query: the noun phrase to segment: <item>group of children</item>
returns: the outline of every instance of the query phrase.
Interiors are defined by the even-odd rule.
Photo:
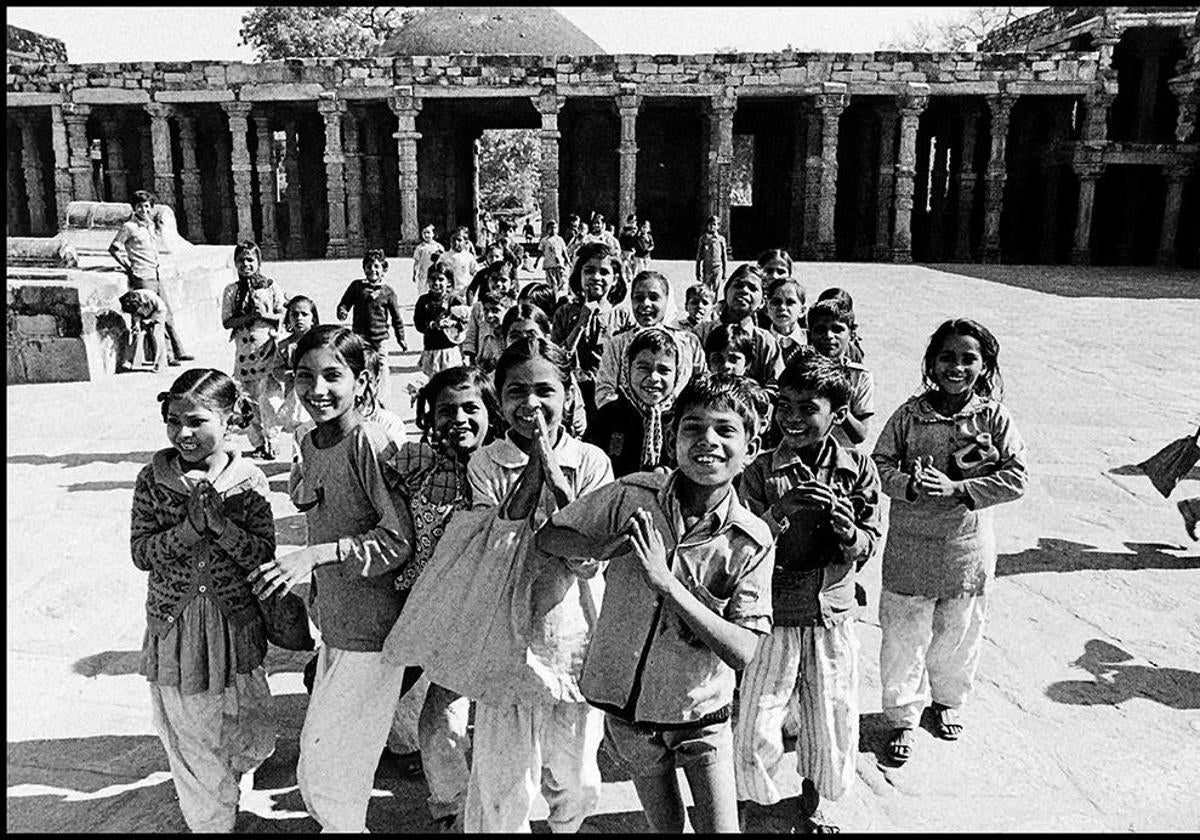
[[[237,343],[235,377],[214,370],[188,370],[160,397],[169,444],[138,477],[133,506],[133,561],[151,574],[143,668],[183,809],[193,830],[232,830],[240,777],[270,755],[273,737],[261,664],[266,649],[266,615],[257,607],[311,578],[310,612],[323,640],[302,734],[297,778],[306,807],[325,830],[362,831],[377,762],[400,696],[422,671],[429,682],[417,729],[431,810],[441,829],[526,832],[533,798],[540,791],[554,831],[576,831],[599,801],[601,743],[631,778],[653,831],[681,831],[686,817],[674,769],[683,768],[698,831],[738,831],[740,802],[775,804],[781,791],[785,730],[794,735],[802,785],[797,823],[810,832],[836,830],[819,807],[846,794],[858,749],[857,574],[882,539],[880,492],[891,497],[880,612],[883,711],[892,725],[887,752],[897,764],[909,757],[927,682],[935,732],[954,740],[963,727],[958,711],[969,693],[979,657],[995,544],[988,507],[1021,496],[1026,480],[1025,445],[1001,399],[999,344],[987,328],[966,318],[946,321],[932,335],[921,366],[924,387],[886,421],[871,455],[859,450],[873,414],[873,381],[863,362],[851,296],[828,289],[809,308],[789,254],[771,250],[734,270],[720,291],[705,270],[672,318],[670,283],[647,268],[628,278],[620,249],[597,239],[553,266],[546,262],[547,280],[519,287],[506,259],[462,273],[432,246],[431,228],[414,322],[424,338],[417,441],[388,435],[378,422],[380,375],[377,310],[402,334],[392,295],[377,292],[387,261],[370,253],[342,304],[354,311],[353,327],[317,323],[315,305],[285,296],[258,271],[257,248],[238,247],[238,281],[225,291],[224,320]],[[242,415],[266,448],[265,393],[292,399],[309,416],[289,482],[290,498],[308,519],[309,546],[276,558],[266,482],[225,440]],[[291,338],[275,343],[262,337],[286,322]],[[570,266],[564,295],[550,269]]]

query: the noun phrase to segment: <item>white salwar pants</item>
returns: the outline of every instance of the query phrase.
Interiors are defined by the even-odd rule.
[[[770,806],[784,798],[777,785],[784,763],[783,726],[786,715],[799,721],[795,747],[797,768],[801,777],[810,779],[822,797],[832,800],[840,799],[854,782],[859,730],[858,709],[859,674],[857,661],[859,648],[852,619],[828,628],[778,626],[760,640],[756,655],[743,674],[739,717],[734,730],[734,751],[738,798]]]
[[[393,718],[403,678],[404,667],[385,663],[381,652],[344,651],[325,644],[320,647],[314,686],[301,734],[297,778],[300,791],[307,809],[326,831],[361,833],[366,830],[365,819],[375,773]]]
[[[577,831],[585,818],[593,812],[599,800],[601,779],[596,756],[603,736],[603,712],[584,703],[564,702],[535,705],[500,705],[477,702],[472,764],[463,825],[464,832],[530,832],[529,815],[534,796],[541,790],[549,806],[548,826],[556,833]]]
[[[164,746],[185,821],[192,832],[232,832],[239,803],[239,782],[242,775],[255,769],[273,753],[275,746],[275,727],[270,715],[270,692],[261,665],[248,674],[236,674],[234,685],[221,690],[184,695],[175,687],[149,684],[154,726]]]
[[[880,661],[883,713],[893,728],[916,728],[930,696],[933,702],[951,708],[961,707],[972,688],[980,657],[986,608],[986,594],[941,598],[902,595],[883,590],[880,599],[880,619],[882,634]]]

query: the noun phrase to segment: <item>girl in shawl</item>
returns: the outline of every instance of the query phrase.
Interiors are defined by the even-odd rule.
[[[679,345],[669,330],[653,326],[637,333],[626,350],[617,398],[600,407],[596,422],[589,430],[587,440],[609,454],[616,478],[635,472],[675,467],[671,417],[679,373]]]

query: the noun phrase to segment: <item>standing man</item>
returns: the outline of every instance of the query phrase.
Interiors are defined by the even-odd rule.
[[[142,190],[134,191],[131,203],[133,217],[122,225],[109,247],[109,252],[127,274],[130,290],[144,289],[155,293],[162,299],[166,307],[165,330],[171,352],[168,358],[168,365],[177,366],[183,362],[193,360],[194,356],[185,351],[174,324],[171,305],[160,282],[158,252],[158,238],[161,233],[159,217],[151,211],[156,201],[155,194]]]

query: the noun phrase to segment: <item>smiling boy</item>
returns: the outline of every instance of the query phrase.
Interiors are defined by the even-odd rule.
[[[741,713],[734,736],[739,799],[771,805],[781,800],[779,781],[784,759],[783,722],[790,705],[803,723],[796,742],[796,762],[803,781],[799,816],[809,831],[831,828],[820,810],[820,797],[839,799],[854,780],[858,741],[858,645],[853,626],[855,570],[869,559],[880,536],[879,511],[880,480],[872,459],[838,443],[832,432],[846,413],[851,389],[839,365],[804,348],[780,378],[776,412],[783,439],[779,447],[760,456],[747,468],[739,491],[749,508],[760,515],[776,536],[776,562],[772,581],[773,631],[762,640],[741,684]]]
[[[809,309],[807,317],[809,343],[822,355],[840,364],[850,384],[851,393],[845,415],[834,427],[834,435],[843,446],[854,447],[866,440],[868,419],[874,414],[873,400],[874,384],[870,371],[859,362],[851,361],[848,354],[854,332],[855,320],[854,310],[841,299],[820,300]]]
[[[675,768],[683,768],[695,803],[694,824],[697,832],[738,831],[730,720],[735,670],[746,667],[761,636],[770,632],[770,576],[775,554],[769,529],[743,505],[731,485],[757,450],[758,419],[750,384],[736,377],[706,376],[690,382],[675,402],[677,469],[666,473],[632,473],[555,512],[536,536],[535,547],[562,560],[580,576],[595,575],[605,562],[566,560],[580,556],[607,557],[606,594],[584,661],[579,688],[589,703],[605,711],[605,741],[609,751],[632,777],[652,832],[682,832],[685,816]]]

